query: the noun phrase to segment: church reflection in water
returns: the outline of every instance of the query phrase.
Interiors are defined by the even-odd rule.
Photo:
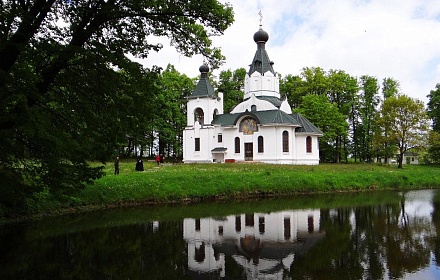
[[[201,273],[218,273],[221,277],[225,277],[225,257],[232,257],[235,262],[244,268],[249,279],[256,279],[267,276],[282,276],[283,271],[289,270],[295,257],[304,254],[318,242],[326,234],[320,231],[319,225],[320,215],[320,210],[298,210],[296,211],[286,211],[271,213],[258,213],[235,215],[219,218],[184,219],[184,238],[187,243],[188,257],[188,267],[191,271]]]

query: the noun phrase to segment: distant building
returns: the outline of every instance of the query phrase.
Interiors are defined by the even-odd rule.
[[[279,90],[279,79],[273,67],[274,63],[270,61],[265,47],[270,35],[261,28],[254,34],[254,41],[258,46],[245,79],[243,100],[229,113],[223,113],[223,93],[216,93],[208,78],[209,67],[205,65],[200,66],[201,77],[193,93],[188,97],[187,108],[187,125],[183,132],[183,159],[184,163],[207,162],[221,162],[252,161],[282,164],[296,164],[315,165],[319,164],[319,150],[318,137],[322,136],[322,132],[306,118],[297,113],[293,113],[287,98],[281,98]]]

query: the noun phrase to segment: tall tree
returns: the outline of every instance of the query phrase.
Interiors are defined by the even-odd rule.
[[[296,108],[300,107],[302,98],[306,93],[302,88],[303,82],[301,78],[302,77],[291,75],[290,74],[280,79],[280,93],[282,97],[285,96],[287,97],[289,101],[292,108]]]
[[[334,151],[336,148],[336,140],[339,135],[344,135],[347,131],[347,124],[345,118],[338,110],[337,106],[334,104],[329,102],[325,95],[315,95],[311,94],[303,97],[302,103],[301,107],[295,110],[305,116],[321,130],[324,134],[319,142],[320,148],[320,159],[324,162],[334,162]]]
[[[440,163],[440,104],[440,84],[437,84],[434,90],[431,90],[429,95],[427,96],[429,99],[427,106],[428,114],[432,121],[432,128],[433,132],[430,135],[430,144],[428,150],[430,157],[433,162]]]
[[[400,93],[400,83],[396,80],[392,78],[388,77],[389,78],[384,78],[382,84],[382,90],[383,98],[384,100],[390,97],[395,96]]]
[[[7,199],[11,199],[10,207],[42,188],[62,196],[83,187],[87,183],[103,175],[100,168],[90,168],[85,159],[107,159],[126,132],[124,126],[133,119],[126,109],[132,106],[123,106],[133,102],[136,90],[127,90],[125,74],[121,70],[141,73],[140,67],[128,59],[126,53],[139,57],[147,57],[150,51],[158,51],[163,46],[152,42],[151,36],[164,36],[169,38],[178,51],[189,56],[198,53],[204,54],[212,65],[217,66],[223,58],[219,50],[212,47],[210,36],[220,35],[233,21],[233,12],[229,4],[222,4],[215,0],[191,2],[181,0],[171,1],[129,1],[103,0],[59,1],[51,0],[17,1],[0,1],[0,176],[11,179],[1,186],[3,193],[8,193]]]
[[[353,77],[341,70],[330,70],[328,73],[328,90],[327,94],[329,101],[336,105],[340,113],[348,120],[354,99],[354,98],[358,90],[357,78]],[[346,131],[342,134],[337,136],[336,140],[335,157],[334,162],[340,162],[343,153],[347,162],[348,160],[347,158],[348,152],[346,148],[348,140]],[[341,145],[344,144],[344,147]]]
[[[416,147],[425,146],[425,142],[428,135],[429,124],[429,120],[425,110],[423,102],[411,98],[405,95],[400,95],[387,98],[384,102],[380,112],[380,117],[377,124],[384,128],[384,130],[389,131],[389,135],[387,135],[388,142],[395,143],[399,153],[398,158],[398,167],[402,168],[403,157],[405,152],[409,149]]]
[[[373,155],[373,138],[376,127],[375,123],[377,115],[377,107],[379,104],[379,100],[378,93],[379,87],[378,83],[377,78],[370,76],[365,75],[360,77],[360,87],[361,93],[359,96],[359,111],[361,119],[362,125],[363,130],[361,135],[363,136],[360,143],[358,143],[358,147],[360,147],[360,156],[363,161],[371,162]]]
[[[302,87],[299,90],[306,94],[311,94],[324,95],[328,92],[328,82],[325,71],[319,67],[314,67],[310,68],[308,67],[304,67],[300,75],[303,81]]]
[[[244,87],[244,83],[246,72],[245,68],[240,68],[233,71],[229,70],[221,71],[219,77],[218,89],[223,92],[224,96],[224,112],[227,113],[231,111],[235,106],[243,100],[244,93],[243,91]]]
[[[154,101],[154,109],[155,114],[153,119],[154,129],[157,133],[159,146],[159,153],[170,155],[174,154],[178,155],[182,154],[183,135],[182,134],[187,121],[186,116],[186,102],[185,98],[190,95],[194,88],[194,84],[192,80],[184,74],[180,74],[172,65],[168,65],[165,71],[161,74],[160,79],[157,85],[159,92]]]

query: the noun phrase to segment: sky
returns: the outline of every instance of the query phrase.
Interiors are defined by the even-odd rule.
[[[367,75],[376,77],[381,85],[384,78],[392,78],[400,82],[400,92],[427,104],[428,100],[427,96],[440,80],[440,1],[435,0],[277,0],[219,0],[223,3],[229,2],[234,10],[235,22],[221,36],[212,38],[214,46],[220,47],[227,60],[219,69],[212,71],[217,77],[221,70],[234,70],[244,67],[247,71],[257,48],[252,36],[260,27],[260,10],[262,14],[261,26],[269,35],[269,40],[265,45],[270,59],[274,62],[274,70],[283,76],[290,74],[299,75],[304,67],[321,67],[324,71],[342,70],[354,77]],[[163,38],[164,49],[157,53],[151,53],[142,63],[146,67],[157,65],[165,68],[169,62],[181,73],[193,78],[199,76],[199,67],[203,62],[203,56],[187,58],[177,53],[174,48],[170,47],[167,39]]]

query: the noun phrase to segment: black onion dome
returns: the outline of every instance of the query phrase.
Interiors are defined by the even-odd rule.
[[[217,98],[217,96],[214,89],[211,84],[208,78],[209,66],[205,64],[204,64],[199,67],[200,74],[201,72],[200,78],[193,93],[190,96],[186,97],[190,99],[195,98],[201,98],[205,97],[212,98]]]
[[[257,46],[257,50],[255,54],[254,58],[250,66],[248,73],[249,77],[253,72],[258,72],[262,75],[268,71],[270,71],[275,77],[276,73],[273,68],[273,62],[269,58],[267,53],[265,49],[265,45],[269,38],[269,34],[260,27],[260,29],[255,33],[253,38]]]
[[[267,42],[269,39],[269,34],[267,32],[260,28],[254,35],[253,38],[256,43],[261,42]]]
[[[208,73],[210,69],[209,68],[206,64],[204,64],[199,67],[199,71],[202,73]]]

